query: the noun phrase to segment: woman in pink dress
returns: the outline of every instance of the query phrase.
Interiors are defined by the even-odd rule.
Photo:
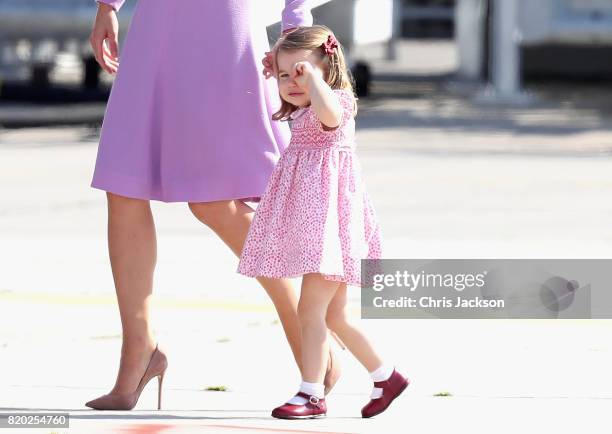
[[[91,40],[98,62],[109,73],[116,74],[103,124],[92,186],[107,192],[109,251],[123,329],[121,360],[116,382],[111,392],[85,404],[96,409],[130,409],[134,407],[143,388],[150,379],[158,377],[161,401],[161,382],[167,366],[166,356],[157,346],[149,322],[149,305],[156,259],[156,232],[149,201],[186,202],[195,217],[211,228],[236,255],[240,254],[255,211],[243,201],[258,201],[280,153],[288,143],[288,129],[270,119],[280,105],[276,83],[265,80],[260,71],[261,60],[269,47],[264,23],[254,23],[256,0],[145,0],[137,3],[119,63],[117,12],[125,0],[97,0],[99,4]],[[274,303],[298,365],[301,359],[299,330],[297,324],[297,298],[287,279],[258,278]],[[282,15],[283,31],[312,24],[312,18],[306,0],[286,0]],[[340,373],[332,359],[326,379],[328,389],[333,386]]]

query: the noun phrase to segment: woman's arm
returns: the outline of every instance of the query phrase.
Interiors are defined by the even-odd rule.
[[[285,7],[282,13],[282,32],[298,27],[305,26],[311,26],[313,23],[313,18],[311,12],[311,8],[308,0],[285,0]]]
[[[119,11],[119,10],[125,1],[126,0],[96,0],[96,2],[106,4],[112,7],[115,11]]]
[[[298,27],[305,26],[311,26],[313,23],[313,19],[310,6],[308,4],[308,0],[285,0],[285,7],[282,13],[282,33],[284,34]],[[276,75],[274,55],[274,47],[270,52],[266,52],[265,56],[262,62],[264,66],[263,73],[266,79]]]

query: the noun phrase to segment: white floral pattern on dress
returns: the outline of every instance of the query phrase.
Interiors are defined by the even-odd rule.
[[[354,97],[348,90],[334,90],[344,108],[340,125],[332,130],[326,130],[310,107],[300,110],[294,114],[291,127],[292,135],[290,144],[281,156],[272,174],[259,204],[244,246],[238,268],[239,273],[253,277],[262,276],[276,278],[301,276],[307,273],[321,273],[326,279],[343,282],[356,286],[361,286],[361,259],[377,259],[382,257],[381,234],[375,212],[361,179],[361,167],[355,151]]]

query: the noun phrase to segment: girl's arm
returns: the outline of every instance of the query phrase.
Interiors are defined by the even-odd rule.
[[[308,0],[285,0],[285,7],[282,13],[282,32],[298,27],[313,25],[313,18],[311,12],[311,8],[308,3]]]
[[[341,123],[343,112],[343,108],[336,94],[324,80],[321,74],[317,72],[309,62],[299,62],[294,65],[294,77],[299,87],[307,89],[310,99],[311,107],[321,122],[327,127],[332,129],[338,127]]]
[[[106,4],[112,7],[115,11],[119,11],[119,10],[125,1],[126,0],[96,0],[96,2]]]

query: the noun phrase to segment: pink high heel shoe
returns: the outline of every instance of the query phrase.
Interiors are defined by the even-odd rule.
[[[341,375],[341,371],[339,362],[335,353],[330,346],[328,364],[323,383],[325,387],[324,391],[325,397],[329,394],[339,379]],[[331,336],[335,339],[342,349],[343,350],[346,348],[344,344],[334,332],[330,332]]]
[[[104,395],[96,399],[90,401],[85,404],[88,407],[98,410],[130,410],[134,408],[137,403],[142,391],[148,382],[156,376],[158,379],[158,411],[161,407],[162,389],[163,380],[168,363],[166,355],[156,346],[148,365],[135,391],[127,394],[120,394],[112,393]]]

